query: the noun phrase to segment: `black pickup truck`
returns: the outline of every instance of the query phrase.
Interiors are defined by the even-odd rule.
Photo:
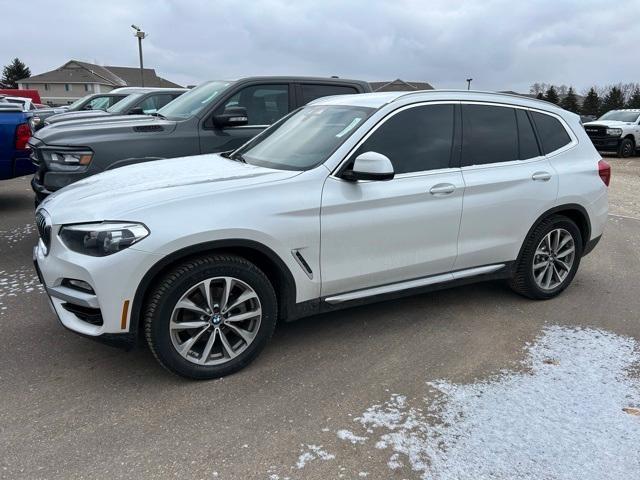
[[[31,184],[38,202],[50,193],[81,179],[112,168],[157,159],[226,151],[235,149],[290,112],[317,98],[336,95],[371,92],[368,82],[335,78],[284,77],[253,77],[234,81],[211,81],[203,84],[172,101],[152,116],[126,116],[90,119],[79,122],[67,122],[49,126],[37,132],[31,139],[32,160],[39,166]]]

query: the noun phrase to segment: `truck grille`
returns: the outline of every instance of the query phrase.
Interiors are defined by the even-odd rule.
[[[606,133],[607,127],[603,126],[586,126],[584,127],[586,132],[589,137],[602,137],[606,136]]]
[[[51,227],[50,223],[47,218],[41,211],[36,214],[36,224],[38,231],[39,236],[43,243],[46,248],[46,253],[48,253],[50,247],[51,239]]]

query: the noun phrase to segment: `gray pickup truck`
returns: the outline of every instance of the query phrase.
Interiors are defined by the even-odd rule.
[[[38,202],[51,193],[76,181],[106,170],[144,161],[234,150],[290,112],[314,99],[327,96],[371,92],[368,82],[335,78],[284,77],[253,77],[234,81],[213,81],[205,83],[179,97],[159,110],[154,116],[111,117],[88,120],[82,123],[67,122],[45,128],[37,132],[30,140],[33,162],[39,167],[31,182]]]

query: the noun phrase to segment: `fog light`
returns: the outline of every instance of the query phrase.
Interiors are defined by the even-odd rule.
[[[67,286],[75,289],[84,291],[90,293],[94,294],[94,291],[90,284],[84,281],[75,279],[65,279],[62,283]]]

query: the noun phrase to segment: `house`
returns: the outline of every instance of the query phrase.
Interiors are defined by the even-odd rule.
[[[386,82],[369,82],[373,92],[398,91],[407,91],[430,90],[434,90],[433,86],[426,82],[407,82],[400,79]]]
[[[128,86],[143,86],[139,68],[133,67],[103,66],[75,60],[71,60],[54,70],[18,80],[18,89],[35,89],[39,92],[43,102],[52,105],[62,105],[69,104],[80,98],[93,93],[107,92],[116,88]],[[145,68],[143,72],[144,86],[149,87],[179,87],[181,86],[158,76],[154,69]]]

